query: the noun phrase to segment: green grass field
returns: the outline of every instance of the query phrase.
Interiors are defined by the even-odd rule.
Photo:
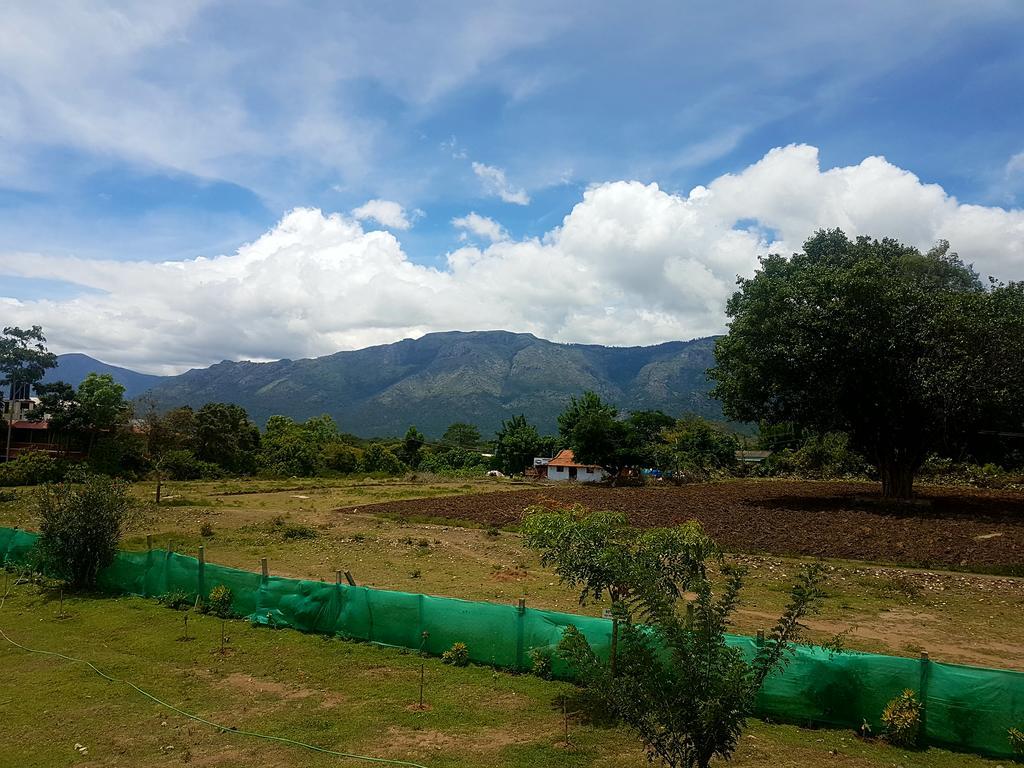
[[[229,622],[229,653],[218,653],[221,621],[197,615],[188,623],[195,640],[181,641],[183,615],[138,598],[68,598],[60,620],[54,593],[20,584],[0,611],[0,627],[25,645],[79,655],[183,708],[231,727],[258,730],[341,750],[413,760],[429,766],[566,765],[623,766],[647,763],[629,733],[593,727],[571,717],[569,747],[558,699],[567,686],[482,668],[456,669],[393,650]],[[160,507],[147,503],[125,542],[127,548],[144,548],[147,533],[178,551],[194,553],[202,542],[208,561],[254,570],[265,556],[274,574],[333,580],[336,569],[350,569],[360,584],[505,603],[524,595],[531,606],[594,613],[601,605],[578,606],[575,595],[523,548],[518,534],[449,524],[400,522],[363,511],[342,514],[334,510],[389,499],[509,489],[508,483],[484,481],[291,481],[171,484]],[[25,653],[3,643],[0,654],[9,682],[0,692],[6,735],[0,742],[0,766],[129,765],[353,765],[358,764],[213,730],[161,709],[126,686],[108,683],[83,667]],[[833,561],[826,610],[809,622],[813,640],[841,637],[846,647],[913,656],[927,649],[933,659],[1024,669],[1024,595],[1020,580],[968,574],[928,572]],[[998,763],[932,750],[914,754],[859,741],[850,733],[767,725],[753,721],[734,764],[741,766],[992,766]],[[750,572],[736,628],[747,633],[769,625],[782,605],[797,563],[791,559],[743,555]],[[20,489],[15,500],[0,504],[0,524],[33,527],[30,490]],[[427,711],[416,710],[420,664],[425,664]],[[149,484],[135,487],[141,500],[152,495]],[[307,538],[285,536],[288,527],[300,527]]]
[[[292,632],[254,628],[242,621],[227,622],[227,651],[220,653],[221,620],[195,615],[189,622],[189,640],[183,640],[183,614],[139,598],[68,597],[64,603],[65,618],[59,618],[55,592],[28,584],[14,587],[0,612],[0,627],[18,643],[87,659],[115,678],[132,681],[160,699],[224,726],[282,736],[330,749],[413,761],[433,768],[491,766],[640,766],[647,762],[633,737],[622,729],[595,727],[571,713],[567,746],[560,697],[572,691],[568,685],[478,667],[459,669],[397,650]],[[0,641],[0,658],[6,679],[1,695],[4,728],[0,746],[0,765],[24,768],[55,768],[59,766],[346,766],[360,763],[286,747],[198,724],[158,705],[121,683],[110,683],[83,666],[45,656],[33,655]],[[862,768],[939,768],[995,766],[993,761],[935,750],[913,753],[861,741],[848,732],[803,729],[752,722],[733,765],[791,768],[834,764]],[[426,709],[418,710],[420,667],[424,669]]]

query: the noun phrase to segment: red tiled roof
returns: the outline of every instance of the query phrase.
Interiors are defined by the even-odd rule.
[[[548,462],[547,466],[562,467],[575,467],[579,468],[594,467],[598,465],[588,465],[576,463],[573,451],[569,449],[564,449],[558,453],[555,457]]]
[[[48,429],[48,423],[44,421],[16,421],[12,422],[12,429],[44,430]]]

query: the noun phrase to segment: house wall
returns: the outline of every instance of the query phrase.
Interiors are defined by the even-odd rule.
[[[597,467],[585,468],[577,468],[576,478],[571,478],[577,482],[598,482],[604,479],[608,474],[602,469]],[[568,467],[554,466],[547,466],[547,480],[566,482],[570,481],[570,472]]]

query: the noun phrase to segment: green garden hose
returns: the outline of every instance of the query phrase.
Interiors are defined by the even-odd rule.
[[[336,757],[374,763],[401,766],[408,768],[427,768],[414,762],[368,756],[331,750],[284,737],[276,736],[238,729],[213,722],[197,715],[186,712],[144,690],[130,681],[117,679],[105,673],[89,661],[51,651],[30,648],[13,640],[0,627],[0,636],[8,643],[26,652],[58,658],[67,661],[87,666],[99,676],[112,683],[123,683],[152,701],[184,717],[224,732],[261,739],[301,748]],[[1,610],[10,592],[9,587],[7,591],[0,599]]]

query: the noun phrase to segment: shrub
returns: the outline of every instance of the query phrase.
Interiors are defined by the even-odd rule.
[[[208,612],[222,618],[228,618],[233,615],[232,607],[233,597],[232,589],[222,584],[214,587],[209,594],[207,601],[206,606]]]
[[[380,473],[392,475],[399,474],[405,470],[405,466],[391,450],[379,444],[373,443],[365,450],[361,464],[362,471],[369,473]]]
[[[907,689],[887,704],[882,715],[882,720],[885,725],[887,738],[893,745],[908,748],[917,746],[920,733],[922,707],[915,692],[911,689]]]
[[[189,608],[194,602],[194,595],[184,590],[179,589],[175,589],[157,597],[158,603],[174,610],[180,610]]]
[[[17,499],[17,495],[14,491],[0,490],[0,503],[5,503],[14,501]]]
[[[550,649],[543,648],[532,648],[529,653],[532,672],[539,677],[546,680],[552,679],[553,673],[552,669],[553,655]]]
[[[363,452],[357,448],[341,443],[330,443],[322,450],[322,463],[325,468],[339,473],[348,474],[358,471]]]
[[[224,475],[216,464],[198,459],[191,451],[182,449],[183,450],[172,450],[165,453],[160,462],[161,471],[171,480],[178,480],[216,479]]]
[[[200,533],[201,537],[205,538],[209,538],[214,536],[214,529],[211,523],[205,520],[200,526]]]
[[[40,451],[26,451],[20,453],[9,461],[0,465],[0,486],[12,486],[35,485],[62,480],[65,468],[64,463],[59,461]]]
[[[316,537],[317,533],[315,529],[309,526],[300,524],[291,524],[284,527],[282,531],[282,537],[289,540],[302,539],[311,539]]]
[[[1010,728],[1008,732],[1008,738],[1012,749],[1018,758],[1024,758],[1024,731],[1017,728]]]
[[[40,537],[37,544],[44,569],[47,573],[65,580],[74,588],[94,587],[99,571],[113,561],[123,531],[134,509],[134,502],[125,483],[101,476],[92,476],[80,485],[64,484],[44,486],[37,494],[37,511],[40,521]]]
[[[466,667],[469,663],[469,657],[468,648],[465,643],[460,642],[456,642],[447,650],[443,652],[441,659],[443,663],[458,667]]]

